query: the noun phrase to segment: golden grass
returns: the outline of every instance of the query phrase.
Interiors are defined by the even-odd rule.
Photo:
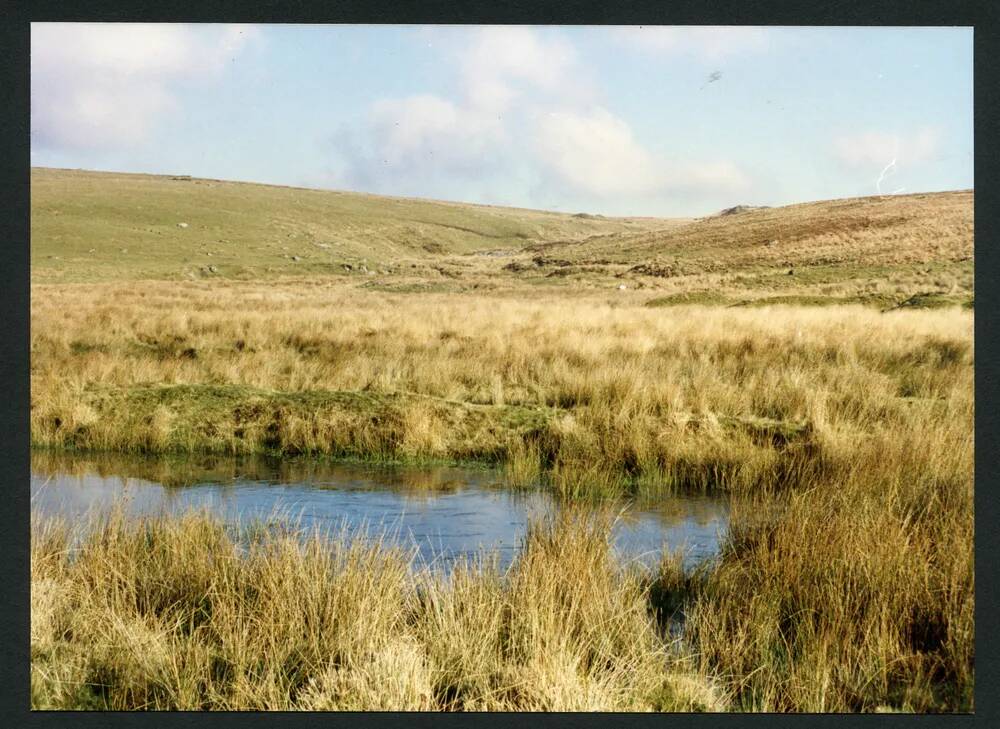
[[[928,423],[925,430],[882,436],[854,452],[853,460],[838,473],[782,498],[735,500],[729,535],[719,564],[707,577],[688,616],[687,634],[705,669],[725,677],[738,709],[760,711],[873,711],[888,708],[906,711],[972,711],[974,658],[973,437],[967,421]]]
[[[643,577],[616,567],[609,553],[607,523],[572,514],[530,528],[520,558],[504,573],[490,557],[460,566],[449,576],[413,567],[412,556],[383,544],[259,530],[240,541],[209,517],[194,514],[180,518],[129,523],[114,515],[74,543],[69,530],[52,522],[34,524],[32,536],[32,706],[36,709],[477,710],[718,710],[725,706],[722,692],[692,672],[693,663],[677,655],[650,611]]]
[[[824,202],[695,221],[605,221],[232,185],[152,180],[124,207],[106,178],[74,183],[70,175],[34,199],[31,433],[34,446],[154,453],[320,454],[400,461],[474,460],[502,465],[509,486],[544,485],[571,499],[721,489],[733,495],[731,528],[718,561],[687,572],[670,556],[654,576],[623,572],[609,561],[603,540],[577,523],[533,530],[513,571],[502,575],[487,562],[461,569],[448,582],[412,568],[407,555],[358,544],[329,545],[272,534],[241,555],[221,526],[205,519],[108,525],[70,554],[66,534],[37,524],[32,545],[32,697],[37,708],[719,709],[785,711],[969,711],[974,707],[973,432],[973,325],[972,300],[972,200],[969,192]],[[372,276],[327,271],[370,245],[386,263]],[[207,200],[192,244],[165,216]],[[663,633],[670,615],[685,620],[681,646]],[[144,258],[137,263],[114,255],[125,236]],[[163,219],[151,224],[129,218],[151,203]],[[293,246],[317,247],[314,258],[290,261]],[[174,282],[129,279],[181,277],[185,272],[213,280]],[[246,245],[218,232],[239,222]],[[101,238],[100,262],[81,250]],[[47,284],[43,281],[101,279],[103,284]],[[224,281],[243,276],[285,276],[271,281]],[[495,242],[504,255],[481,256]]]
[[[795,484],[835,461],[850,462],[856,444],[891,435],[923,432],[931,421],[972,423],[972,313],[956,309],[880,313],[860,307],[729,309],[698,307],[661,309],[616,305],[597,299],[429,296],[404,301],[389,294],[361,293],[317,281],[312,285],[109,284],[100,286],[36,287],[32,313],[32,436],[34,445],[155,452],[183,451],[317,453],[399,460],[466,459],[506,462],[512,482],[525,483],[544,472],[556,488],[573,495],[598,482],[603,491],[742,488]]]

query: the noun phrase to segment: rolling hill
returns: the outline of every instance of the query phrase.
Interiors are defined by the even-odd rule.
[[[972,304],[974,199],[971,190],[824,201],[769,208],[737,206],[701,219],[618,218],[189,178],[34,168],[32,172],[32,279],[37,283],[213,279],[324,278],[382,292],[401,293],[552,289],[572,294],[643,289],[650,305],[698,303],[731,305],[860,303],[886,308],[904,305]]]
[[[178,177],[35,168],[31,175],[32,273],[37,281],[80,281],[129,278],[181,279],[209,273],[225,277],[252,278],[280,275],[344,273],[345,263],[354,269],[455,254],[514,248],[555,240],[576,240],[597,234],[654,230],[678,223],[650,218],[627,219],[360,194]]]

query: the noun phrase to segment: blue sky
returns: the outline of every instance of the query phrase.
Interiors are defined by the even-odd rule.
[[[700,215],[740,203],[773,205],[850,196],[971,188],[973,184],[972,29],[964,28],[551,27],[32,24],[32,165],[176,174],[615,215]]]

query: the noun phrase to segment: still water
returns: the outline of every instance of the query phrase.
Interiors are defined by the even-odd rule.
[[[246,524],[256,519],[293,522],[301,526],[358,536],[375,535],[417,550],[420,562],[444,566],[485,549],[498,554],[503,567],[513,559],[530,520],[547,517],[561,507],[558,499],[543,489],[512,491],[501,486],[498,471],[444,467],[393,467],[339,463],[324,460],[211,457],[183,458],[149,458],[109,455],[36,452],[32,453],[31,510],[41,516],[58,515],[78,524],[120,506],[129,517],[207,510],[231,524]],[[604,506],[616,515],[612,545],[621,561],[654,564],[663,550],[683,550],[688,566],[715,555],[729,516],[725,500],[715,498],[686,496],[661,499],[652,505],[623,499]]]

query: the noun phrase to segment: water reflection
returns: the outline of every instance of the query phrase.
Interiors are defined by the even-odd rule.
[[[206,509],[230,523],[247,523],[256,519],[293,521],[307,528],[343,530],[351,536],[386,531],[390,540],[418,548],[421,559],[445,564],[483,549],[497,552],[503,566],[513,558],[529,521],[553,513],[560,503],[545,490],[513,491],[502,487],[496,470],[449,467],[395,467],[337,462],[324,459],[205,456],[152,458],[114,454],[80,454],[40,451],[32,453],[31,503],[33,511],[42,515],[59,515],[79,522],[85,515],[106,513],[116,506],[132,517]],[[699,496],[667,498],[653,506],[622,501],[603,506],[617,513],[613,543],[621,559],[653,564],[663,549],[684,548],[689,565],[715,555],[729,513],[724,500]]]

